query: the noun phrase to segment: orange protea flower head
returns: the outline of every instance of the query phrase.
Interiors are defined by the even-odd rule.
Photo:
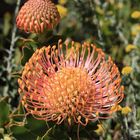
[[[85,43],[81,45],[73,42],[71,43],[63,43],[59,39],[58,46],[49,47],[51,46],[41,48],[36,50],[36,51],[25,66],[23,71],[22,76],[18,81],[20,87],[19,92],[21,96],[21,101],[27,112],[31,114],[38,119],[42,120],[51,121],[57,121],[58,125],[66,119],[70,125],[73,121],[74,122],[85,125],[90,121],[94,121],[101,118],[106,118],[110,116],[114,110],[115,112],[119,102],[123,99],[123,87],[119,85],[121,81],[120,74],[116,65],[115,65],[110,57],[107,60],[105,55],[101,49],[97,48],[92,44]]]
[[[53,29],[55,25],[59,24],[60,16],[56,7],[51,1],[52,0],[28,0],[22,7],[19,12],[17,16],[16,22],[19,29],[23,29],[26,32],[39,33],[44,31],[45,30]]]

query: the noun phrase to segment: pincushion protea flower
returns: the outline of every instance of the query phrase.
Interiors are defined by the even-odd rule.
[[[97,48],[92,44],[85,43],[81,45],[75,46],[74,42],[70,43],[61,43],[61,40],[59,40],[58,45],[51,47],[50,46],[41,48],[36,50],[36,51],[25,66],[23,71],[22,76],[18,81],[20,87],[19,92],[21,96],[21,101],[23,105],[26,109],[28,113],[32,114],[36,118],[42,120],[50,121],[54,121],[58,124],[62,123],[65,119],[70,124],[75,122],[79,124],[86,125],[90,121],[94,121],[101,118],[106,118],[110,116],[114,112],[115,112],[119,102],[123,99],[123,87],[119,85],[121,81],[120,74],[117,67],[113,62],[110,57],[106,59],[105,55],[101,49]]]
[[[52,0],[28,0],[22,7],[19,12],[16,20],[17,26],[19,29],[23,29],[26,32],[32,32],[36,33],[43,32],[45,30],[53,29],[55,25],[59,24],[60,16],[56,7],[51,1]]]

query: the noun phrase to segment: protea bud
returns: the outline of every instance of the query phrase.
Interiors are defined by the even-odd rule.
[[[21,8],[17,16],[16,23],[18,28],[24,30],[25,32],[38,33],[43,32],[47,30],[53,29],[59,22],[60,18],[60,16],[56,7],[51,1],[52,0],[28,0]]]
[[[122,101],[123,97],[123,86],[120,86],[121,81],[120,74],[116,65],[115,65],[109,56],[107,60],[105,55],[101,49],[95,47],[95,45],[86,43],[77,46],[74,42],[62,44],[60,39],[58,45],[51,47],[50,46],[41,48],[36,50],[36,51],[25,66],[23,71],[22,76],[18,81],[20,87],[19,92],[21,96],[21,101],[23,105],[26,109],[28,113],[32,114],[36,118],[41,120],[50,121],[56,121],[57,125],[67,120],[69,124],[74,123],[78,123],[86,126],[89,121],[95,121],[101,118],[108,118],[112,113],[116,111],[117,105]]]

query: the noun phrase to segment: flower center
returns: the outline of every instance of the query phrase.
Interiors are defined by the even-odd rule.
[[[56,73],[53,77],[49,79],[49,84],[47,85],[50,85],[52,90],[50,94],[49,95],[51,99],[53,97],[52,103],[54,108],[57,109],[58,113],[63,113],[67,116],[79,115],[77,111],[77,109],[83,110],[82,109],[82,108],[86,103],[86,101],[90,91],[91,79],[88,75],[86,71],[80,68],[73,68],[69,67],[71,68],[63,68]],[[48,93],[49,92],[45,93],[48,94]]]

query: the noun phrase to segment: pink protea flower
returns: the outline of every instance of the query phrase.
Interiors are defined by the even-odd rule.
[[[70,124],[74,122],[85,125],[90,121],[96,121],[97,119],[109,117],[113,112],[115,112],[119,102],[123,99],[123,87],[119,85],[121,81],[120,74],[117,67],[113,62],[110,57],[106,59],[105,55],[101,49],[97,48],[92,44],[85,43],[81,45],[75,45],[75,42],[62,44],[60,39],[57,46],[49,47],[42,47],[41,49],[37,49],[36,51],[25,66],[23,71],[22,76],[18,81],[20,87],[19,92],[21,96],[21,101],[23,105],[26,109],[28,113],[32,114],[36,118],[42,120],[50,121],[54,121],[58,124],[62,123],[65,119]]]
[[[45,30],[53,29],[55,25],[59,24],[60,16],[56,7],[51,1],[52,0],[28,0],[22,7],[19,12],[17,16],[16,22],[17,26],[19,29],[23,29],[25,32],[38,33],[43,32]]]

